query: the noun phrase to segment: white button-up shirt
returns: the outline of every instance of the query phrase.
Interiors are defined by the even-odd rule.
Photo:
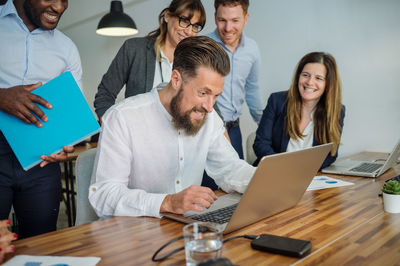
[[[160,101],[158,91],[154,88],[151,92],[128,98],[109,109],[103,117],[102,131],[96,157],[92,179],[96,182],[89,188],[89,199],[96,212],[100,216],[149,216],[160,217],[160,207],[166,195],[179,192],[191,185],[200,185],[202,180],[204,168],[222,189],[228,192],[233,191],[244,192],[250,180],[254,173],[255,169],[244,161],[239,159],[237,154],[224,135],[224,127],[221,119],[215,111],[208,114],[204,125],[195,136],[187,136],[183,130],[176,130],[172,124],[172,118]]]

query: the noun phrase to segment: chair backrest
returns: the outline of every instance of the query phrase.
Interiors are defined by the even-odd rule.
[[[254,152],[253,148],[253,144],[256,136],[256,132],[253,132],[249,134],[246,141],[246,160],[249,164],[253,164],[257,157]]]
[[[76,181],[77,201],[77,205],[76,218],[75,225],[85,224],[96,220],[99,218],[94,211],[88,200],[88,193],[89,187],[91,183],[91,178],[97,148],[87,150],[79,155],[76,161]]]

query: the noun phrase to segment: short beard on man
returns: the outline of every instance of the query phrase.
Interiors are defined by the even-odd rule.
[[[40,11],[34,6],[33,5],[31,0],[26,0],[23,5],[25,12],[25,13],[28,18],[34,25],[38,27],[42,27],[42,24],[40,18]]]
[[[49,28],[47,28],[43,25],[40,17],[44,10],[35,6],[32,2],[32,0],[25,0],[23,6],[26,15],[31,22],[36,26],[45,30],[52,30],[56,28],[58,24],[58,22],[54,25]],[[60,19],[63,13],[62,12],[59,16]]]
[[[183,129],[187,135],[192,136],[196,135],[203,125],[207,117],[207,112],[204,108],[195,106],[191,110],[187,111],[181,116],[181,105],[183,97],[183,86],[181,86],[179,90],[177,95],[172,98],[170,105],[172,120],[174,127],[178,130]],[[192,123],[190,116],[191,113],[196,111],[205,112],[204,118],[200,120],[195,120],[199,123],[196,124]]]

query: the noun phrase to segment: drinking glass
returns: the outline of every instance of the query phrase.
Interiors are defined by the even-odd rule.
[[[222,232],[221,228],[214,227],[208,223],[200,222],[196,222],[187,225],[183,227],[183,233],[185,242],[186,264],[188,266],[193,266],[210,259],[215,259],[220,257],[222,252]]]

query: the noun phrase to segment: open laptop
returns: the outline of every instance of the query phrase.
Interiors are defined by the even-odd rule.
[[[282,153],[267,156],[262,159],[249,184],[243,195],[236,193],[230,193],[220,197],[214,202],[210,208],[202,212],[189,211],[182,215],[167,213],[162,213],[165,217],[182,222],[187,223],[198,221],[209,222],[211,225],[222,229],[225,234],[233,231],[285,210],[294,206],[298,203],[334,144],[330,143],[298,151]],[[227,217],[223,217],[223,212],[228,212]]]
[[[321,170],[324,173],[337,174],[357,176],[370,177],[377,177],[381,175],[396,164],[398,159],[400,155],[400,140],[399,140],[392,151],[384,162],[370,161],[362,161],[349,159],[345,160],[341,160],[336,162],[330,166]]]

